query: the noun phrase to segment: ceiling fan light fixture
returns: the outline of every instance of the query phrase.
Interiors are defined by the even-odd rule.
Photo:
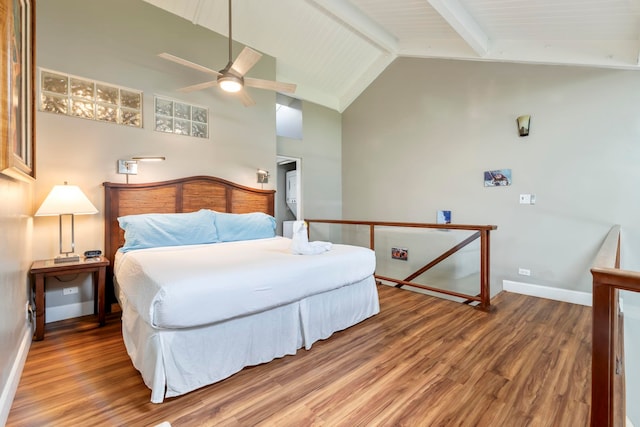
[[[208,74],[217,76],[216,80],[212,80],[178,89],[183,92],[188,92],[212,87],[217,85],[225,92],[238,94],[241,102],[245,107],[255,105],[255,102],[247,91],[242,91],[245,85],[245,76],[250,69],[257,63],[263,55],[247,46],[245,46],[235,60],[232,60],[232,46],[233,42],[232,33],[232,0],[229,0],[229,6],[228,63],[221,71],[215,71],[203,66],[167,53],[158,54],[160,57]],[[259,79],[247,77],[246,83],[248,87],[291,93],[295,92],[296,85],[287,83],[282,83],[275,81]]]
[[[231,74],[224,74],[219,76],[217,80],[219,85],[221,89],[227,92],[231,92],[232,93],[240,91],[243,87],[243,78],[235,76]]]

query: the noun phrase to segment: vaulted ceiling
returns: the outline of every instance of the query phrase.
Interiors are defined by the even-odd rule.
[[[276,58],[277,80],[298,84],[295,96],[342,112],[397,57],[445,58],[467,60],[554,64],[617,68],[638,70],[640,49],[640,0],[233,0],[233,39]],[[143,0],[223,35],[228,35],[227,0]]]

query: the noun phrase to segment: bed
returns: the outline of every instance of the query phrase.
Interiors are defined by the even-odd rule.
[[[276,358],[294,354],[301,348],[310,349],[313,344],[380,312],[374,276],[375,256],[369,249],[335,244],[330,250],[320,255],[295,255],[290,252],[291,239],[261,233],[274,214],[274,191],[249,188],[216,177],[198,176],[169,181],[145,184],[105,183],[105,253],[114,261],[108,275],[108,286],[122,308],[122,334],[130,359],[151,391],[151,403],[161,403],[165,398],[178,396],[227,378],[245,367],[268,362]],[[173,235],[195,236],[196,240],[168,245],[149,244],[135,245],[146,240],[131,232],[151,220],[170,218],[171,227],[175,226],[174,215],[179,221],[186,220],[177,230],[190,229]],[[215,240],[208,234],[210,218],[216,226]],[[197,228],[204,223],[205,232]]]

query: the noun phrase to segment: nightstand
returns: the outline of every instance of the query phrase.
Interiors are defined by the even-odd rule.
[[[81,258],[79,262],[54,263],[54,259],[46,260],[40,260],[33,262],[30,272],[33,287],[35,291],[35,305],[36,321],[35,340],[41,340],[44,338],[45,319],[45,278],[50,277],[82,273],[92,273],[93,284],[94,288],[94,313],[97,312],[99,325],[102,326],[105,324],[105,286],[106,268],[110,263],[108,259],[104,257],[97,257],[95,258]]]

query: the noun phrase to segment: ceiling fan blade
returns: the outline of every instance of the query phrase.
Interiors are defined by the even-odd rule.
[[[248,78],[244,78],[245,85],[248,86],[261,89],[273,90],[279,92],[290,93],[294,93],[296,89],[296,85],[294,84],[253,78]]]
[[[243,76],[259,61],[262,56],[260,53],[248,47],[245,47],[238,56],[233,63],[231,69],[233,72],[241,76]]]
[[[214,80],[213,81],[209,81],[189,86],[178,89],[179,92],[181,92],[185,93],[199,90],[211,87],[217,86],[217,82],[218,81]]]
[[[247,92],[247,91],[243,89],[236,93],[239,96],[242,103],[245,107],[249,107],[255,105],[256,103],[253,99]]]
[[[165,52],[158,54],[159,57],[185,66],[191,68],[210,74],[216,75],[216,76],[221,74],[217,71],[213,70],[203,66],[181,58]]]

